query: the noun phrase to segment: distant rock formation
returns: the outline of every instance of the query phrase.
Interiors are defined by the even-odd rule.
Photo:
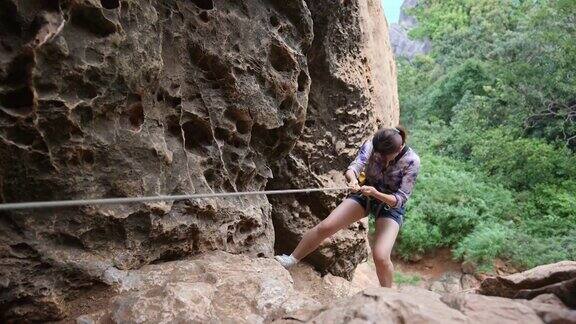
[[[406,13],[407,9],[412,8],[418,5],[418,0],[404,0],[401,9],[400,17],[398,23],[391,24],[390,29],[390,37],[393,50],[396,57],[405,57],[410,59],[419,54],[424,54],[430,51],[431,47],[431,44],[429,40],[413,40],[408,36],[408,32],[417,25],[416,19]]]

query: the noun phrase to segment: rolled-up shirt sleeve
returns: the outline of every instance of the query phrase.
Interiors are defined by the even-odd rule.
[[[356,177],[358,177],[360,173],[364,168],[368,160],[372,150],[371,141],[372,140],[369,140],[364,142],[364,143],[359,150],[359,151],[356,157],[350,164],[347,169],[347,170],[351,170],[355,173]]]
[[[404,207],[412,192],[412,190],[418,176],[420,167],[420,161],[418,157],[408,163],[403,176],[399,189],[393,194],[396,198],[396,204],[393,208],[399,208]]]

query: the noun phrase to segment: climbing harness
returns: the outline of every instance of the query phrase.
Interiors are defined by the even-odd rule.
[[[28,202],[16,203],[8,203],[0,204],[0,211],[7,210],[32,209],[43,208],[68,207],[76,206],[91,205],[119,204],[145,202],[170,201],[187,200],[191,199],[212,198],[234,197],[241,196],[266,195],[294,194],[301,193],[340,191],[348,190],[351,188],[345,187],[329,187],[327,188],[316,188],[298,189],[276,190],[254,191],[214,193],[208,193],[184,195],[167,195],[159,196],[137,197],[110,198],[98,199],[63,200],[59,201]]]

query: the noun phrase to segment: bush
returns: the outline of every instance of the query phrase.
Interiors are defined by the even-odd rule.
[[[482,223],[476,227],[473,232],[458,243],[453,253],[457,258],[472,262],[478,266],[478,270],[484,272],[490,272],[492,269],[492,262],[497,257],[504,256],[510,243],[509,239],[513,232],[509,227],[499,223]]]
[[[570,230],[566,235],[557,235],[550,237],[537,237],[526,233],[526,231],[520,230],[515,232],[514,236],[510,238],[505,254],[518,266],[522,268],[531,268],[539,265],[557,262],[564,260],[576,260],[576,229],[573,224]]]
[[[478,224],[492,220],[508,220],[517,218],[517,210],[514,206],[513,196],[511,192],[497,185],[487,184],[481,174],[467,171],[463,168],[463,163],[444,157],[437,157],[426,154],[421,154],[421,170],[412,196],[408,204],[404,227],[401,232],[397,249],[401,257],[410,258],[416,254],[422,254],[439,247],[455,245],[475,230]]]

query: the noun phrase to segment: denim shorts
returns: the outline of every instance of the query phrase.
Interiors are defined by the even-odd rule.
[[[370,202],[369,211],[371,217],[380,218],[390,218],[398,223],[400,227],[402,227],[405,211],[405,207],[397,208],[388,207],[385,203],[381,203],[381,202],[374,198],[369,199],[365,196],[361,194],[351,194],[346,197],[355,201],[361,205],[366,212],[368,201]]]

